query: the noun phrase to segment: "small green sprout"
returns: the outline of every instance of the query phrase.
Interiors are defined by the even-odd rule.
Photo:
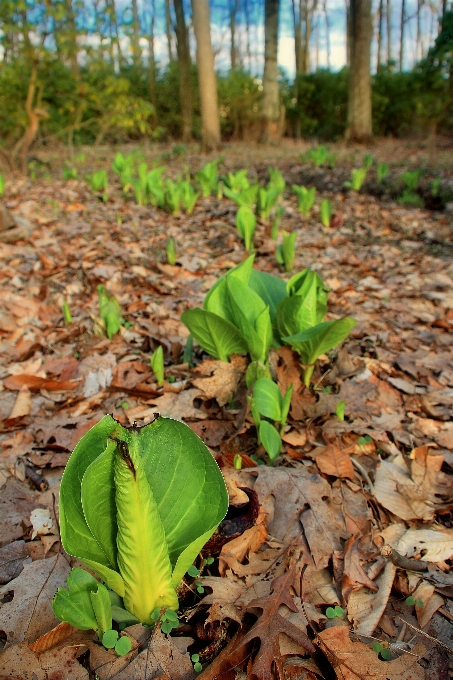
[[[299,201],[298,208],[300,212],[304,214],[305,217],[308,217],[309,213],[313,206],[315,201],[316,189],[315,187],[308,189],[304,186],[292,185],[293,191],[297,194]]]
[[[376,172],[377,172],[377,180],[379,184],[383,181],[384,178],[388,175],[389,171],[389,166],[386,162],[382,162],[378,164]]]
[[[431,196],[435,197],[439,196],[440,192],[441,183],[441,179],[440,177],[435,179],[430,183]],[[1,195],[1,177],[0,179],[0,197]]]
[[[372,443],[373,439],[368,435],[363,436],[359,437],[358,442],[357,442],[360,446],[365,445],[369,443]]]
[[[415,606],[422,607],[423,605],[423,601],[420,597],[416,599],[411,595],[406,598],[405,603],[410,606],[417,605]]]
[[[314,149],[309,150],[306,155],[308,159],[312,161],[315,167],[320,167],[326,163],[327,163],[333,167],[335,160],[335,154],[330,154],[328,149],[324,146],[320,145]]]
[[[325,228],[329,228],[331,223],[332,211],[332,204],[330,199],[323,199],[320,206],[320,210],[321,222]]]
[[[0,176],[0,199],[3,195],[4,191],[6,182],[4,177],[1,173]]]
[[[335,411],[336,416],[342,421],[344,421],[345,413],[345,400],[341,400],[343,401],[338,402]]]
[[[62,306],[62,310],[65,324],[67,326],[72,323],[72,317],[67,300],[65,299],[63,302]]]
[[[203,564],[208,566],[213,564],[215,560],[214,559],[213,557],[203,558]]]
[[[368,153],[364,155],[363,166],[364,167],[368,170],[373,164],[374,162],[374,157],[372,156],[373,155]]]
[[[391,659],[391,654],[390,650],[386,647],[382,646],[379,642],[375,642],[372,646],[373,651],[375,652],[382,657],[383,660],[387,661]]]
[[[113,335],[119,332],[121,325],[124,325],[124,320],[121,314],[121,309],[117,299],[105,289],[104,285],[98,285],[97,288],[99,303],[99,313],[102,321],[104,321],[107,337],[112,340]]]
[[[171,265],[175,265],[176,263],[176,254],[175,239],[171,236],[170,236],[167,242],[166,249],[166,255],[167,263]]]
[[[244,241],[246,251],[250,251],[253,244],[253,237],[256,227],[256,218],[250,207],[244,205],[239,208],[236,218],[236,225],[238,230]]]
[[[191,660],[193,663],[193,667],[196,672],[201,672],[202,668],[202,664],[199,661],[200,658],[198,654],[192,654],[191,656]]]
[[[240,470],[242,469],[242,457],[240,454],[236,454],[234,457],[233,461],[233,465],[235,469]]]
[[[130,638],[126,635],[120,637],[116,630],[111,629],[105,632],[102,638],[102,644],[108,649],[114,649],[116,653],[120,656],[124,656],[130,652],[132,645]]]
[[[368,169],[365,165],[357,169],[352,169],[351,174],[351,181],[344,182],[344,186],[353,190],[354,191],[359,192],[366,178],[367,173]]]
[[[164,382],[164,358],[163,349],[162,345],[159,345],[152,355],[150,360],[151,366],[157,381],[158,386],[162,386]]]
[[[328,607],[326,610],[325,614],[327,618],[332,619],[337,617],[340,618],[344,616],[345,612],[343,608],[337,605],[338,606],[332,607]]]
[[[78,174],[77,168],[73,167],[65,166],[63,169],[63,176],[64,180],[68,180],[75,179],[77,178]]]
[[[184,349],[183,358],[183,362],[186,363],[191,364],[193,359],[193,336],[189,335],[187,338],[186,344]]]
[[[276,253],[276,260],[285,267],[285,271],[289,272],[293,269],[294,265],[296,251],[295,248],[295,243],[297,235],[296,231],[289,233],[283,230],[283,243],[278,246]]]
[[[188,568],[187,573],[188,575],[194,578],[200,576],[200,570],[194,565],[192,565]]]

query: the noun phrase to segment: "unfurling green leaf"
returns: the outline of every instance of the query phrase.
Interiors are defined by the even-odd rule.
[[[279,434],[274,426],[266,420],[261,420],[259,427],[259,433],[261,442],[272,462],[276,459],[281,450],[282,441]]]
[[[97,287],[99,303],[99,313],[101,318],[105,325],[107,337],[111,339],[120,329],[122,321],[121,309],[117,299],[105,289],[104,285],[98,285]]]
[[[320,206],[320,210],[321,222],[325,228],[329,228],[331,223],[332,211],[332,204],[330,199],[323,199]]]
[[[207,448],[187,425],[167,418],[159,418],[145,427],[126,429],[109,416],[105,417],[84,435],[72,453],[62,478],[60,494],[60,519],[62,543],[67,553],[76,557],[97,573],[124,602],[124,608],[143,623],[152,624],[154,610],[179,608],[175,589],[194,560],[225,514],[228,506],[228,498],[221,472]],[[102,587],[91,575],[77,568],[68,577],[68,591],[60,589],[54,599],[54,611],[59,618],[83,629],[100,629],[109,625],[106,617],[99,624],[93,605],[92,594]],[[94,601],[99,607],[107,605],[103,596]]]
[[[336,416],[342,421],[344,421],[345,411],[345,400],[341,400],[343,401],[338,402],[335,411]]]
[[[256,218],[250,207],[244,205],[239,208],[236,219],[236,226],[244,241],[247,252],[251,249],[253,241],[253,237],[256,227]]]

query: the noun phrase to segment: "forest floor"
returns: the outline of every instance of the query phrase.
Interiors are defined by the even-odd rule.
[[[336,168],[317,168],[300,158],[309,145],[285,143],[277,149],[233,144],[225,146],[220,172],[247,167],[251,178],[266,182],[268,165],[279,168],[287,183],[281,229],[297,231],[295,271],[314,268],[330,288],[328,318],[353,317],[359,321],[337,354],[322,357],[309,390],[302,385],[298,356],[287,347],[271,354],[271,366],[282,390],[295,385],[281,453],[273,466],[256,464],[249,455],[268,462],[247,409],[244,358],[237,357],[229,364],[208,358],[197,346],[191,363],[182,360],[188,330],[180,320],[182,311],[200,305],[215,280],[246,257],[235,225],[236,205],[226,198],[200,198],[192,214],[173,216],[124,196],[111,167],[115,149],[78,150],[79,179],[63,181],[59,152],[37,154],[51,165],[35,164],[35,180],[8,177],[3,202],[19,226],[0,232],[0,584],[0,675],[13,678],[141,680],[155,678],[186,680],[196,677],[190,657],[195,652],[204,664],[200,678],[295,678],[438,680],[452,675],[453,565],[453,232],[451,148],[440,143],[435,154],[423,144],[391,140],[365,150],[339,147]],[[75,562],[63,553],[58,533],[58,490],[63,469],[78,439],[107,412],[126,425],[151,423],[156,412],[187,422],[215,454],[246,531],[229,542],[202,575],[204,594],[195,593],[181,611],[181,626],[170,636],[137,625],[127,630],[134,647],[124,658],[103,647],[93,632],[79,631],[56,620],[50,602]],[[193,174],[209,159],[190,148],[183,154],[149,146],[144,160],[166,164],[168,178],[188,170]],[[128,326],[107,340],[100,324],[96,287],[102,283],[117,298]],[[377,185],[374,167],[359,194],[342,187],[366,151],[391,165],[387,182]],[[289,279],[274,257],[278,242],[271,239],[269,225],[260,220],[255,236],[255,268]],[[419,169],[424,209],[398,204],[398,178],[406,169]],[[291,184],[317,186],[317,201],[308,219],[299,214]],[[92,193],[83,174],[109,168],[108,201]],[[166,382],[159,389],[150,366],[150,355],[159,344],[164,347]],[[380,555],[384,543],[429,568],[424,573]],[[327,196],[333,203],[334,218],[330,230],[320,225],[319,201]],[[430,181],[441,176],[446,206],[429,193]],[[168,236],[176,240],[177,265],[165,263]],[[240,487],[255,491],[261,510],[251,518],[249,497]],[[315,642],[318,653],[311,658],[302,645],[304,632]],[[66,326],[61,307],[66,298],[73,320]],[[243,456],[243,470],[236,470],[231,463],[237,453]],[[340,401],[345,401],[344,421],[334,414]]]

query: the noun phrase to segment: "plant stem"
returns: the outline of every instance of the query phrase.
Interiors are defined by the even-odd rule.
[[[304,369],[303,378],[304,385],[308,388],[310,384],[310,380],[314,370],[314,364],[308,366]]]

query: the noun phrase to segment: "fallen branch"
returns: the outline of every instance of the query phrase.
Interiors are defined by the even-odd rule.
[[[380,554],[391,561],[396,567],[412,571],[423,572],[428,571],[428,564],[417,560],[408,558],[400,554],[393,548],[389,544],[385,544],[380,550]]]

